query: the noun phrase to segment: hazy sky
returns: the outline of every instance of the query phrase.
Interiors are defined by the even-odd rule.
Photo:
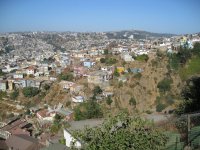
[[[98,31],[111,31],[131,29],[146,30],[146,31],[170,33],[176,33],[180,34],[185,33],[191,33],[200,32],[200,0],[0,0],[0,32],[27,31]]]

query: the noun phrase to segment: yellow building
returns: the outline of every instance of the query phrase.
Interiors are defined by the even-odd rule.
[[[125,70],[125,68],[123,67],[117,67],[117,72],[119,73],[123,73]]]

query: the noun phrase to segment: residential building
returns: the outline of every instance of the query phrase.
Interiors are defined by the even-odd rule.
[[[121,57],[125,62],[129,62],[134,61],[133,57],[128,53],[123,53],[122,52]]]
[[[8,88],[10,91],[14,90],[14,80],[10,79],[8,79]]]
[[[75,148],[80,149],[82,145],[82,143],[78,140],[74,138],[70,132],[66,129],[64,129],[64,136],[66,143],[66,145],[67,147],[71,147],[72,144],[74,144]]]
[[[37,118],[41,120],[42,121],[53,121],[53,119],[56,113],[54,111],[50,112],[49,111],[48,109],[43,109],[45,110],[41,110],[36,113]]]
[[[24,75],[22,74],[13,74],[13,78],[16,79],[20,79],[24,78]]]
[[[30,67],[26,68],[26,74],[29,75],[34,75],[36,72],[36,68],[33,66],[28,66]]]
[[[95,62],[88,61],[84,61],[83,64],[84,67],[90,68],[95,65]]]
[[[101,83],[109,81],[112,77],[107,71],[103,71],[99,70],[97,71],[91,72],[88,76],[88,83],[98,84],[102,84]]]
[[[62,88],[67,90],[71,88],[69,87],[71,87],[76,83],[68,81],[67,81],[61,80],[63,81],[59,81],[61,82],[59,83]]]
[[[12,135],[5,141],[10,150],[39,150],[42,146],[40,145],[38,140],[32,137],[25,135],[17,134],[19,135]]]
[[[0,80],[0,91],[6,91],[8,88],[8,81],[6,80]]]

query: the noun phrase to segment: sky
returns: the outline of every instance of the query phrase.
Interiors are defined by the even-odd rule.
[[[89,32],[115,31],[124,30],[142,30],[160,33],[169,33],[180,34],[200,32],[200,0],[0,0],[0,32],[8,32],[31,31],[66,31]]]

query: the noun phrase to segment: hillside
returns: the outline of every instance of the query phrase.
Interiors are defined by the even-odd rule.
[[[126,68],[130,68],[134,67],[137,68],[141,68],[144,70],[139,78],[137,74],[131,74],[125,75],[127,78],[127,82],[126,82],[121,86],[119,86],[120,83],[116,80],[112,80],[111,84],[113,87],[114,95],[113,100],[114,98],[114,103],[112,104],[113,112],[118,111],[122,109],[128,109],[129,113],[141,112],[139,113],[148,112],[155,112],[156,110],[156,106],[159,102],[158,101],[158,97],[160,100],[160,102],[166,104],[166,107],[172,105],[170,106],[174,106],[171,104],[167,104],[167,98],[169,97],[173,99],[173,104],[174,104],[178,95],[180,94],[181,88],[180,86],[182,81],[181,80],[178,74],[173,74],[169,75],[169,72],[168,68],[167,67],[168,63],[168,59],[165,55],[161,58],[157,57],[156,53],[153,53],[149,55],[149,60],[146,62],[140,62],[136,61],[125,65]],[[172,78],[173,82],[171,86],[170,92],[162,93],[160,93],[158,88],[157,87],[158,83],[162,80],[169,76]],[[134,97],[136,101],[136,107],[130,105],[129,100],[133,97]]]
[[[131,36],[135,39],[139,39],[154,38],[169,37],[175,36],[173,35],[175,34],[163,33],[154,33],[145,31],[135,30],[126,30],[122,31],[118,31],[114,32],[115,31],[111,32],[106,32],[107,37],[111,39],[127,39],[131,37]]]

